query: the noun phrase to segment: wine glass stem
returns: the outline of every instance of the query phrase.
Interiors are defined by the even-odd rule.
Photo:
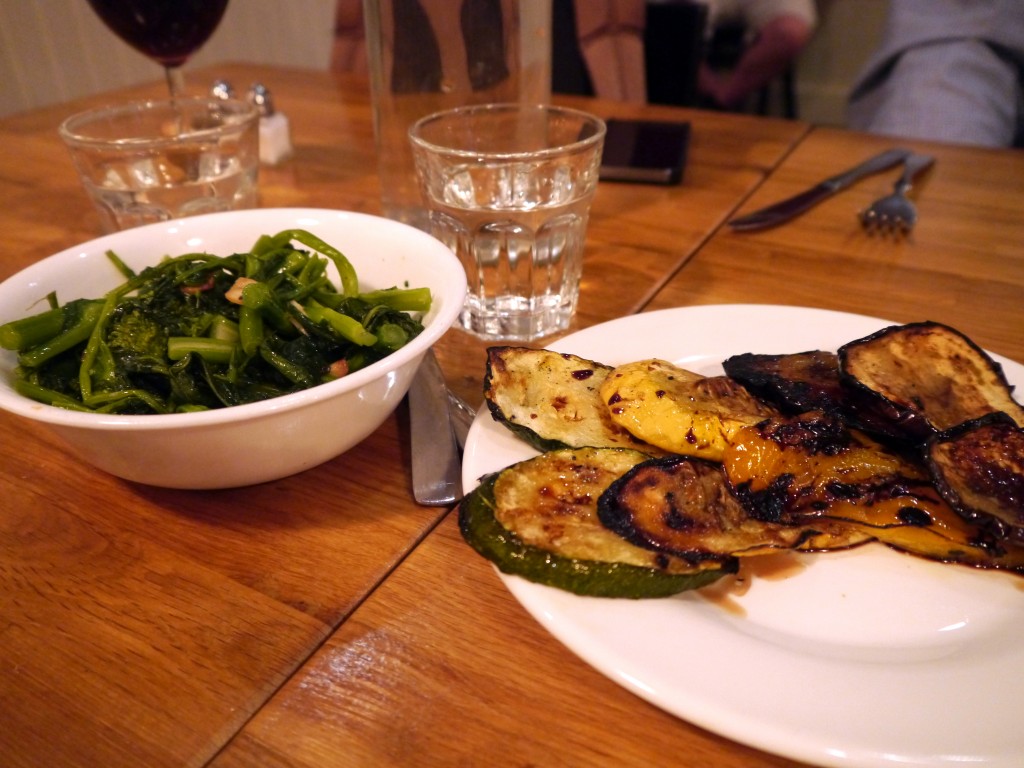
[[[174,100],[183,95],[185,87],[184,77],[181,66],[175,66],[173,67],[165,67],[165,75],[171,99]]]

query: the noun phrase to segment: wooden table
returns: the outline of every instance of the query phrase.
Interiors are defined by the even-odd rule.
[[[873,176],[825,202],[790,224],[761,232],[739,233],[721,228],[668,284],[645,309],[702,304],[745,303],[799,305],[852,312],[902,322],[935,320],[962,330],[987,349],[1024,362],[1024,153],[1012,150],[998,151],[905,141],[907,148],[934,155],[938,162],[917,184],[919,222],[907,240],[868,235],[856,224],[855,215],[877,197],[890,192],[895,173]],[[810,132],[771,177],[746,201],[740,213],[748,212],[796,193],[843,167],[894,145],[891,140],[820,127]]]
[[[447,509],[418,507],[411,498],[406,414],[403,409],[352,452],[301,475],[250,489],[198,493],[150,488],[116,480],[77,461],[46,431],[2,413],[0,495],[0,762],[6,765],[172,766],[240,762],[259,764],[404,764],[422,762],[596,763],[617,756],[683,749],[739,764],[774,760],[699,731],[644,704],[584,666],[530,621],[482,561],[458,540]],[[694,134],[685,186],[666,188],[601,184],[592,213],[578,328],[640,310],[799,143],[810,127],[799,123],[567,99],[602,115],[694,118]],[[370,110],[365,81],[322,73],[235,65],[188,73],[193,85],[225,77],[241,88],[261,79],[292,122],[294,159],[261,173],[261,204],[378,211]],[[9,243],[0,255],[0,280],[45,256],[100,234],[99,225],[55,132],[59,121],[76,110],[105,101],[161,94],[162,82],[0,120],[0,219]],[[485,345],[453,330],[439,343],[438,354],[455,390],[479,403]],[[613,728],[616,718],[643,718],[642,737]],[[560,731],[550,731],[551,714],[559,715]]]
[[[485,563],[462,542],[449,510],[415,506],[410,491],[407,421],[402,408],[378,432],[345,456],[295,477],[248,489],[197,493],[141,487],[105,476],[76,461],[45,431],[0,413],[0,499],[0,763],[13,766],[627,765],[790,766],[792,762],[725,740],[648,705],[579,660],[528,616]],[[989,349],[1024,361],[1024,221],[1024,155],[921,145],[940,159],[921,189],[921,223],[910,241],[894,242],[865,236],[852,215],[892,182],[873,177],[779,230],[740,235],[721,227],[730,214],[774,201],[890,144],[877,139],[775,120],[567,99],[600,115],[691,118],[695,129],[686,181],[681,188],[601,184],[592,212],[580,309],[572,330],[645,309],[712,303],[794,304],[845,310],[905,321],[928,317],[961,327]],[[292,122],[295,158],[261,173],[262,205],[379,210],[369,103],[364,81],[321,73],[236,65],[189,73],[195,85],[225,76],[241,87],[261,79]],[[95,98],[0,120],[0,218],[9,240],[0,257],[0,280],[38,259],[98,234],[98,224],[54,131],[63,116],[106,98]],[[452,330],[437,347],[452,388],[479,404],[485,344]],[[160,93],[160,83],[110,97]]]
[[[266,765],[317,766],[334,761],[359,765],[671,765],[728,767],[793,766],[793,762],[732,743],[644,703],[586,665],[547,634],[509,595],[487,563],[468,556],[451,514],[436,527],[255,716],[212,763],[217,768]],[[911,143],[913,149],[935,153],[939,163],[920,185],[920,225],[908,240],[868,236],[856,223],[855,214],[892,185],[892,173],[870,179],[781,228],[739,235],[721,226],[645,305],[644,309],[723,303],[787,304],[834,309],[905,321],[930,318],[962,328],[990,350],[1024,361],[1024,164],[1023,154]],[[892,143],[838,130],[816,129],[810,132],[742,205],[744,212],[781,199]],[[600,207],[594,230],[598,250],[622,248],[601,240],[616,227],[613,209]],[[648,202],[629,210],[640,220]],[[643,229],[629,230],[638,243]],[[696,115],[698,134],[705,116]]]

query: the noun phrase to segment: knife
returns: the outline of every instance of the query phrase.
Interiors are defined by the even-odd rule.
[[[775,226],[798,216],[821,202],[865,177],[888,169],[906,160],[911,154],[910,150],[898,148],[886,151],[841,174],[828,178],[802,193],[749,214],[730,220],[727,224],[736,231],[751,231]]]
[[[419,504],[433,506],[453,504],[461,494],[461,471],[458,445],[451,419],[448,392],[442,372],[432,351],[428,350],[421,363],[408,392],[410,419],[412,473],[414,496]]]

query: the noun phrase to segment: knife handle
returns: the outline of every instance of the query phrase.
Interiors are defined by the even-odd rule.
[[[889,150],[873,157],[861,164],[841,174],[828,179],[823,183],[834,191],[839,191],[851,185],[862,178],[888,169],[906,160],[912,153],[909,149],[898,148]]]

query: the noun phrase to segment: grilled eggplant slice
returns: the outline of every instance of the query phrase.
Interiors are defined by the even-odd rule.
[[[838,357],[835,353],[824,351],[808,351],[794,354],[762,354],[746,353],[729,357],[722,363],[725,373],[755,395],[777,407],[782,413],[795,414],[816,410],[838,412],[842,410],[845,398],[844,391],[840,381]]]
[[[869,433],[888,442],[904,442],[907,435],[893,427],[886,415],[876,412],[873,401],[862,396],[845,384],[840,375],[839,358],[836,353],[825,351],[807,351],[799,353],[777,355],[745,353],[728,358],[722,363],[725,373],[755,395],[778,408],[780,412],[791,415],[817,410],[840,414],[848,425]]]
[[[733,493],[721,464],[683,456],[672,456],[640,463],[610,485],[598,501],[598,516],[604,525],[633,543],[693,561],[709,558],[754,556],[785,549],[816,550],[846,548],[868,541],[871,537],[852,527],[827,519],[814,520],[810,525],[785,525],[752,517]]]
[[[640,450],[652,455],[663,455],[664,451],[645,444],[613,421],[599,394],[600,385],[611,371],[612,367],[573,355],[522,347],[499,346],[488,348],[484,395],[492,417],[530,445],[541,451],[570,447],[620,447]]]
[[[929,439],[926,448],[926,459],[937,488],[952,507],[968,520],[993,529],[1000,538],[1008,538],[1024,546],[1024,430],[1005,414],[1001,412],[967,422]]]
[[[726,376],[706,377],[686,370],[665,361],[656,359],[636,362],[617,367],[605,379],[600,388],[600,396],[607,405],[613,421],[641,440],[670,452],[719,461],[733,434],[743,427],[756,423],[778,412],[754,397],[740,385]]]
[[[897,549],[938,561],[964,563],[987,568],[1000,568],[1024,573],[1024,549],[997,540],[989,533],[959,516],[939,495],[923,466],[845,429],[839,420],[816,411],[795,417],[773,419],[743,430],[724,458],[725,472],[744,506],[752,517],[790,525],[806,525],[821,517],[840,521]]]
[[[1006,412],[1019,426],[1024,426],[1024,409],[1012,398],[1012,390],[1000,366],[966,336],[952,328],[935,322],[923,322],[885,328],[865,338],[850,342],[839,349],[840,375],[886,417],[897,431],[920,443],[932,435],[992,412]]]
[[[636,547],[602,526],[597,515],[597,500],[613,480],[649,456],[633,450],[584,448],[552,451],[514,465],[485,478],[480,485],[460,502],[458,513],[462,536],[477,552],[495,564],[501,571],[581,595],[632,598],[662,597],[707,585],[735,568],[735,562],[725,559],[692,562]]]

